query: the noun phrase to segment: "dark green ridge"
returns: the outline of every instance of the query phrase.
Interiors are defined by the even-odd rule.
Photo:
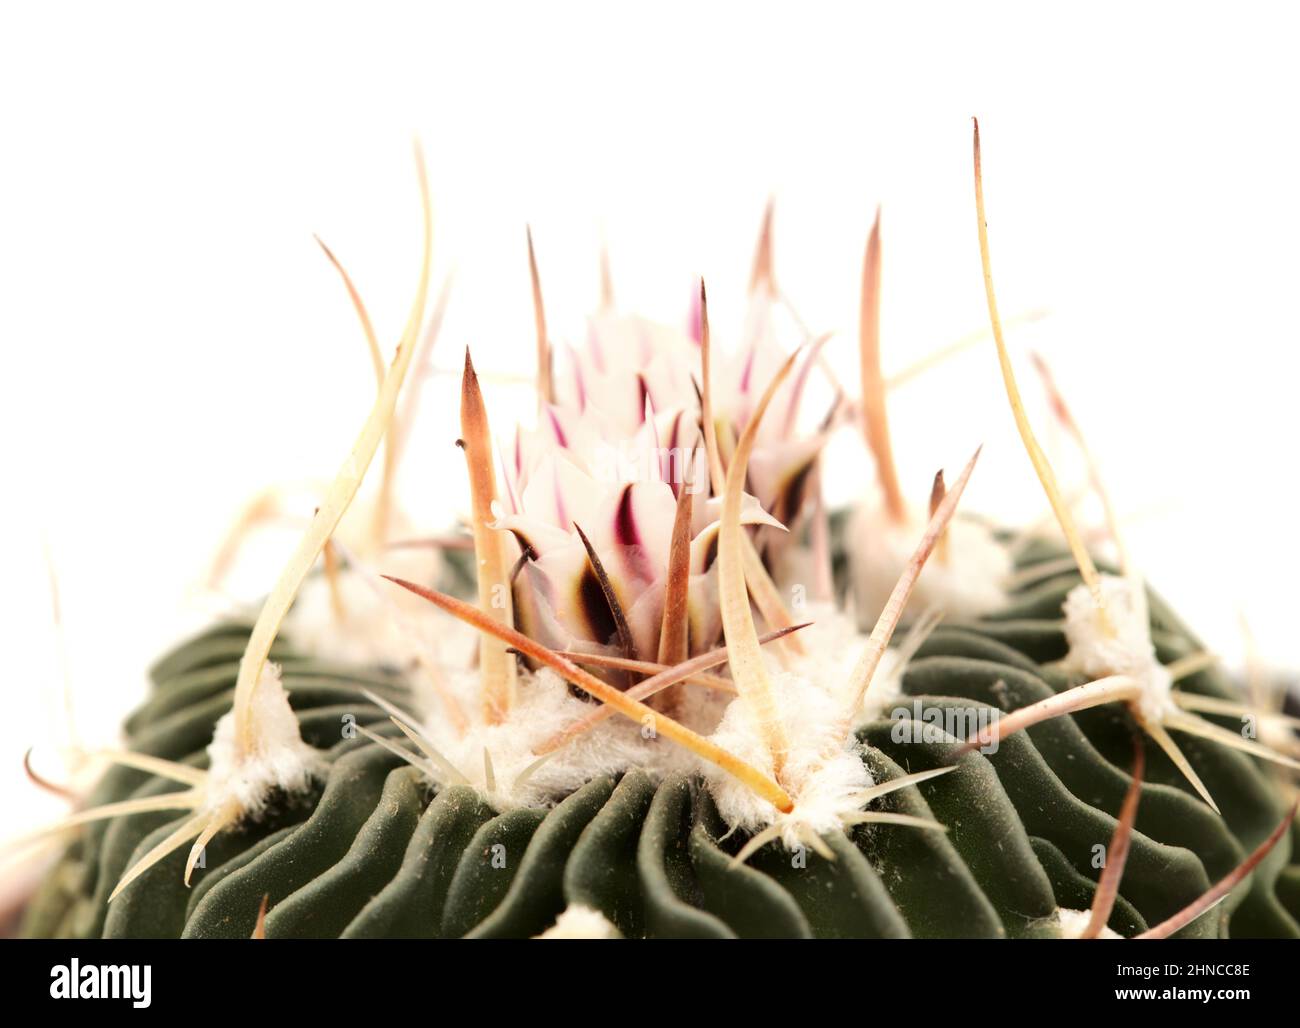
[[[1096,890],[1096,882],[1079,873],[1061,851],[1045,839],[1031,837],[1031,844],[1052,883],[1058,906],[1064,909],[1081,911],[1090,909]],[[1126,937],[1131,937],[1144,931],[1149,927],[1142,917],[1123,896],[1118,896],[1106,926]],[[1203,924],[1205,918],[1196,924]]]
[[[627,938],[641,937],[645,932],[645,907],[637,869],[638,840],[655,791],[655,784],[643,771],[635,770],[624,775],[601,810],[584,829],[565,869],[563,886],[566,903],[598,910]]]
[[[448,889],[442,916],[442,934],[447,937],[462,937],[487,918],[508,895],[512,881],[523,865],[529,844],[546,817],[545,811],[533,809],[517,809],[496,816],[481,827],[462,854]]]
[[[996,909],[981,889],[946,832],[907,829],[889,825],[863,826],[855,830],[856,843],[876,870],[914,936],[925,938],[995,937],[1006,935]],[[873,802],[868,809],[938,820],[916,785],[895,791]],[[864,757],[875,781],[884,783],[900,777],[906,772],[886,755],[876,749],[867,749]]]
[[[467,934],[472,938],[536,936],[547,929],[564,910],[563,879],[566,865],[581,834],[608,801],[614,789],[612,778],[604,777],[588,783],[562,801],[545,816],[529,841],[518,869],[500,903]]]
[[[427,807],[411,837],[399,869],[383,889],[373,896],[342,933],[343,937],[366,938],[435,938],[440,936],[443,910],[448,890],[460,859],[479,829],[495,815],[471,788],[455,785],[438,795]]]

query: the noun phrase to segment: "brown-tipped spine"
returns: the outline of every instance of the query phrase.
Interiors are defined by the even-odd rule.
[[[774,214],[774,198],[769,198],[765,207],[751,273],[749,287],[751,294],[765,289],[769,295],[776,295],[776,285],[774,271],[773,224]]]
[[[929,506],[929,514],[932,519],[942,504],[947,492],[943,469],[939,469],[935,474],[932,484]],[[936,546],[936,556],[940,563],[947,563],[949,551],[948,540],[948,531],[946,527],[938,539]]]
[[[462,383],[461,408],[461,441],[469,479],[472,505],[471,518],[477,566],[478,601],[484,613],[505,627],[512,624],[512,599],[502,533],[491,527],[493,520],[492,505],[496,498],[489,422],[477,376],[467,348]],[[479,659],[485,717],[490,724],[505,720],[513,706],[517,671],[515,659],[498,639],[484,638],[480,641]]]
[[[862,409],[866,442],[874,458],[887,516],[897,525],[906,522],[906,506],[900,485],[892,447],[886,403],[886,383],[881,364],[880,337],[881,275],[882,270],[881,217],[879,207],[868,239],[864,257],[860,306],[859,334],[862,395]]]
[[[670,544],[657,661],[661,664],[671,666],[686,661],[689,651],[689,590],[691,527],[693,504],[692,483],[683,483],[679,492]],[[660,708],[670,713],[676,710],[676,701],[680,696],[680,690],[674,689],[662,695]]]
[[[1125,795],[1106,855],[1105,863],[1090,909],[1090,919],[1080,936],[1087,939],[1097,938],[1110,919],[1129,852],[1145,767],[1145,749],[1140,735],[1134,735],[1134,760],[1131,781]]]
[[[553,360],[549,340],[541,285],[531,229],[529,226],[526,231],[529,266],[534,316],[537,356],[537,387],[539,408],[555,401],[553,382]]]

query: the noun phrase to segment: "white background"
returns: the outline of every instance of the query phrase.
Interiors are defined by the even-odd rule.
[[[390,346],[406,315],[419,253],[410,139],[425,144],[435,199],[437,276],[458,275],[436,363],[451,369],[471,343],[481,370],[531,374],[533,348],[523,226],[534,226],[554,335],[578,339],[596,297],[599,244],[608,239],[620,304],[668,321],[682,318],[695,275],[707,276],[719,339],[736,329],[758,218],[769,194],[777,200],[777,275],[814,329],[839,329],[828,350],[851,384],[860,255],[875,206],[883,203],[886,247],[884,338],[887,367],[896,369],[985,324],[971,187],[970,115],[981,117],[992,250],[1004,315],[1045,307],[1052,316],[1012,338],[1020,356],[1032,345],[1051,360],[1101,461],[1138,563],[1220,653],[1237,660],[1243,610],[1271,663],[1295,667],[1296,495],[1293,458],[1300,221],[1295,30],[1281,5],[1000,5],[560,4],[517,5],[8,4],[0,18],[0,337],[3,347],[3,733],[0,746],[6,832],[55,810],[22,782],[17,763],[28,744],[57,777],[65,676],[82,739],[111,742],[119,716],[143,695],[146,661],[212,610],[195,592],[217,539],[256,488],[333,474],[372,399],[371,366],[344,294],[311,238],[317,231],[347,263]],[[905,482],[923,496],[933,470],[987,443],[968,506],[1013,520],[1036,518],[1043,505],[1011,426],[989,342],[894,395],[891,409]],[[423,527],[439,531],[462,504],[452,377],[433,382],[403,486]],[[844,501],[865,489],[871,467],[852,437],[836,442],[831,492]],[[532,407],[527,392],[499,385],[489,394],[498,423]],[[249,596],[270,584],[288,537],[266,540]],[[62,633],[52,621],[47,555],[62,593]]]

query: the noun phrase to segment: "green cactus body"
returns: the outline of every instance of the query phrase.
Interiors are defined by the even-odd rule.
[[[182,883],[183,850],[156,864],[109,904],[106,897],[120,874],[179,822],[174,813],[136,815],[89,826],[67,850],[29,907],[25,930],[36,937],[249,937],[265,895],[268,937],[531,937],[545,932],[568,907],[597,911],[623,937],[1024,937],[1056,934],[1054,912],[1087,908],[1098,876],[1094,846],[1109,839],[1128,784],[1133,732],[1128,714],[1111,705],[1048,721],[1002,740],[995,753],[967,752],[953,772],[874,800],[872,809],[936,819],[946,833],[866,824],[825,838],[832,857],[770,843],[741,866],[732,861],[745,838],[728,833],[702,780],[678,774],[656,781],[640,770],[596,778],[547,809],[492,810],[469,786],[435,789],[413,768],[354,730],[356,724],[388,737],[397,731],[362,688],[400,704],[409,697],[400,677],[380,672],[322,666],[282,642],[275,652],[304,740],[328,752],[329,769],[317,792],[273,802],[265,818],[215,837],[189,889]],[[1060,575],[1026,585],[1002,612],[978,623],[941,625],[906,668],[896,714],[859,731],[870,773],[879,782],[952,762],[959,740],[941,733],[900,742],[900,726],[919,728],[948,711],[1021,708],[1071,684],[1046,663],[1063,655],[1059,607],[1078,576]],[[1224,810],[1217,818],[1152,745],[1130,853],[1109,928],[1134,936],[1194,900],[1270,833],[1281,813],[1276,791],[1259,761],[1211,742],[1189,739],[1185,752]],[[177,648],[154,666],[154,691],[125,724],[130,748],[202,767],[215,722],[228,708],[248,625],[221,625]],[[1287,837],[1228,899],[1180,931],[1183,937],[1300,936],[1300,872]],[[96,803],[150,795],[176,786],[139,771],[119,767],[106,774],[90,799]],[[1201,649],[1196,640],[1154,596],[1150,615],[1160,657],[1167,661]],[[1232,696],[1232,683],[1212,669],[1180,682],[1180,688],[1212,696]],[[1054,562],[1061,554],[1044,545],[1022,557],[1022,569]]]

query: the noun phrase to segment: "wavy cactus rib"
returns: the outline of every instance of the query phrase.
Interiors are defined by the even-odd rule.
[[[264,823],[214,839],[189,891],[180,883],[184,854],[175,854],[128,886],[109,909],[103,900],[118,874],[183,821],[163,811],[92,826],[72,844],[29,911],[26,930],[33,935],[243,937],[253,934],[262,897],[267,896],[266,936],[441,937],[458,934],[522,936],[541,934],[570,905],[597,910],[624,936],[1034,936],[1052,933],[1056,909],[1088,909],[1098,884],[1091,847],[1109,840],[1130,788],[1134,724],[1122,708],[1103,707],[1037,725],[1003,740],[995,753],[970,752],[956,759],[956,770],[878,797],[868,809],[942,821],[947,834],[860,826],[835,845],[834,862],[808,851],[799,870],[779,847],[764,848],[741,870],[727,870],[746,840],[722,826],[705,789],[688,775],[656,783],[642,771],[595,782],[552,809],[496,814],[463,785],[431,795],[403,761],[348,727],[360,725],[393,741],[402,736],[364,690],[400,707],[410,699],[403,681],[362,669],[320,666],[282,643],[277,657],[305,739],[328,751],[332,765],[320,794],[287,803]],[[1024,707],[1068,686],[1067,679],[1031,654],[1062,653],[1065,645],[1051,600],[1079,581],[1078,575],[1053,576],[1019,594],[1006,619],[940,626],[926,639],[906,674],[897,716],[864,728],[868,764],[877,782],[952,764],[962,740],[944,733],[924,735],[934,714]],[[1231,799],[1221,820],[1201,804],[1163,753],[1150,747],[1130,849],[1107,926],[1129,937],[1151,930],[1203,896],[1276,831],[1281,810],[1267,777],[1248,756],[1205,743],[1187,753],[1210,786]],[[203,634],[158,662],[154,692],[128,724],[131,750],[197,766],[216,718],[227,709],[245,625],[228,625]],[[1178,931],[1179,936],[1262,935],[1300,937],[1300,864],[1284,835],[1244,883]],[[116,767],[105,776],[92,800],[108,802],[162,796],[176,785],[138,768]],[[1161,650],[1170,657],[1199,652],[1202,646],[1154,596],[1151,610]],[[1213,666],[1184,679],[1189,694],[1227,700],[1234,685]],[[1037,546],[1020,566],[1048,565],[1061,551]],[[492,852],[506,860],[500,877],[488,876]],[[922,741],[898,742],[904,724]]]

